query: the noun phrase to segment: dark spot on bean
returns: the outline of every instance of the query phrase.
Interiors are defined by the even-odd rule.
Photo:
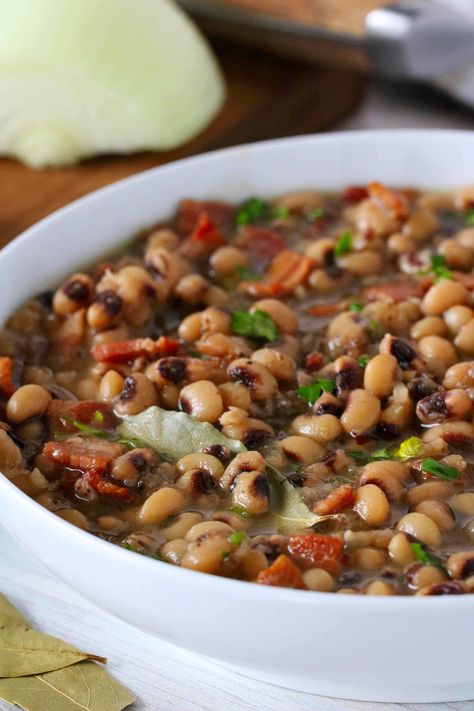
[[[345,391],[357,388],[362,384],[362,372],[360,367],[356,364],[347,363],[335,376],[335,388],[336,394],[340,394]]]
[[[430,378],[425,376],[421,376],[413,379],[408,384],[408,388],[410,395],[415,402],[419,402],[421,400],[437,391],[439,386]]]
[[[136,395],[137,389],[137,384],[135,378],[132,376],[128,376],[125,380],[123,388],[119,398],[120,402],[126,402],[133,399]]]
[[[344,270],[336,264],[335,259],[334,253],[333,249],[328,249],[325,253],[323,259],[323,266],[325,271],[331,279],[336,279],[340,278],[344,275]]]
[[[362,577],[360,573],[356,571],[345,571],[340,574],[339,578],[339,582],[344,586],[349,586],[356,585],[360,583],[362,579]]]
[[[465,560],[460,575],[460,577],[465,578],[469,577],[470,575],[474,574],[474,553],[472,557],[472,558]]]
[[[204,448],[204,452],[211,455],[216,457],[222,462],[226,462],[230,457],[231,453],[229,449],[222,445],[211,445]]]
[[[185,358],[173,357],[167,357],[159,360],[157,364],[157,368],[160,375],[166,380],[177,385],[183,383],[186,377],[187,367],[187,362]]]
[[[76,279],[77,280],[72,280],[66,283],[63,288],[63,291],[68,298],[77,303],[83,303],[87,301],[90,295],[90,290],[87,285],[82,280]]]
[[[443,595],[460,594],[464,594],[465,591],[461,583],[454,581],[446,581],[448,582],[439,583],[431,586],[428,593],[430,595]]]
[[[191,482],[191,495],[194,496],[211,493],[216,487],[216,483],[212,476],[207,471],[203,470],[195,470],[192,475]]]
[[[256,496],[258,497],[269,498],[269,486],[267,478],[264,474],[260,474],[253,480],[253,489]]]
[[[392,423],[379,422],[371,433],[370,438],[377,441],[389,441],[397,438],[400,436],[400,432],[396,425],[390,424]]]
[[[415,563],[406,570],[405,575],[406,581],[409,587],[413,588],[417,588],[416,581],[416,576],[419,570],[423,565],[420,563]]]
[[[146,469],[148,463],[145,457],[140,453],[132,453],[129,457],[130,460],[135,469],[139,472],[143,472],[144,469]]]
[[[243,442],[247,449],[252,450],[257,449],[261,447],[268,442],[272,438],[272,434],[265,430],[253,430],[245,434],[243,438]]]
[[[151,298],[155,297],[156,293],[155,288],[150,284],[144,284],[142,288],[142,291],[143,295],[147,298]]]
[[[49,290],[43,292],[39,295],[36,297],[38,302],[44,307],[51,310],[54,294],[53,290]]]
[[[106,290],[99,293],[97,297],[97,301],[103,305],[107,314],[110,316],[115,316],[120,312],[123,305],[123,299],[117,294],[111,290]]]
[[[316,408],[314,408],[314,414],[317,415],[330,414],[334,415],[338,417],[343,413],[343,407],[330,402],[325,402],[327,403],[322,403],[318,404]]]
[[[420,400],[417,405],[417,414],[421,414],[426,420],[433,421],[438,421],[441,419],[445,419],[448,415],[448,410],[446,404],[445,393],[435,393]]]
[[[241,383],[250,388],[254,387],[255,380],[255,376],[249,369],[244,366],[238,366],[230,369],[229,374],[232,379],[236,382]],[[248,365],[251,365],[250,361]]]
[[[416,358],[416,352],[411,346],[401,339],[393,339],[391,346],[391,352],[397,360],[402,368],[407,368],[410,364],[413,359]]]
[[[185,396],[181,395],[179,399],[179,409],[184,412],[189,414],[192,410],[192,406],[190,400]]]

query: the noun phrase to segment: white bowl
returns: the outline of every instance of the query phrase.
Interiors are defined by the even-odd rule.
[[[50,513],[0,475],[0,518],[14,537],[54,573],[92,601],[125,620],[172,643],[214,659],[228,668],[281,686],[332,696],[378,701],[418,702],[474,699],[474,671],[470,650],[470,634],[474,620],[474,596],[419,598],[336,595],[266,587],[185,570],[119,548],[78,529]],[[395,185],[445,190],[474,182],[474,135],[464,132],[414,131],[349,133],[281,140],[235,148],[181,161],[117,183],[78,201],[40,222],[0,252],[0,323],[25,299],[52,286],[59,278],[103,255],[137,230],[171,214],[178,200],[185,196],[201,198],[212,197],[237,201],[254,194],[268,196],[299,188],[336,189],[377,179]]]

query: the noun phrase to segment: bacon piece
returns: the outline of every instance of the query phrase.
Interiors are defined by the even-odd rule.
[[[9,398],[16,390],[13,378],[14,372],[14,363],[13,359],[7,356],[0,357],[0,393]]]
[[[278,231],[270,228],[246,225],[241,233],[238,242],[239,247],[245,250],[249,259],[250,265],[256,268],[265,269],[268,265],[281,251],[285,249],[285,242],[282,234]]]
[[[380,203],[398,219],[403,220],[408,217],[409,211],[408,200],[401,192],[393,190],[378,182],[373,182],[368,185],[368,193],[370,198],[375,201]]]
[[[50,431],[54,433],[77,433],[77,430],[72,423],[66,420],[75,420],[91,427],[107,430],[113,428],[116,422],[112,409],[106,403],[89,400],[75,402],[75,401],[52,400],[47,409],[48,426]],[[100,413],[99,418],[95,417],[96,413]]]
[[[275,586],[299,589],[306,589],[302,577],[301,571],[292,561],[287,555],[282,554],[275,560],[273,564],[259,573],[256,579],[257,583],[271,586]]]
[[[323,534],[312,534],[294,536],[290,538],[288,549],[292,558],[299,564],[307,568],[316,567],[322,568],[333,574],[338,574],[340,567],[339,559],[343,548],[343,541],[335,537]]]
[[[329,515],[338,513],[347,507],[351,506],[354,502],[355,497],[352,487],[348,484],[333,489],[325,498],[315,503],[313,507],[313,512],[318,515]]]
[[[367,187],[363,186],[349,186],[344,190],[343,195],[343,201],[350,204],[356,204],[369,197]]]
[[[93,468],[86,472],[85,477],[92,488],[100,495],[107,496],[125,501],[130,501],[134,498],[134,494],[130,490],[125,487],[116,485],[106,480],[100,472]]]
[[[298,286],[304,282],[314,264],[312,259],[308,257],[289,250],[285,249],[274,258],[264,278],[261,282],[240,282],[239,289],[255,297],[269,297],[277,295],[282,295],[291,293]]]
[[[63,466],[69,467],[74,469],[87,470],[94,468],[100,470],[106,470],[111,461],[115,459],[123,453],[124,449],[123,445],[116,443],[108,442],[101,439],[89,437],[85,438],[79,437],[73,437],[61,442],[51,441],[45,443],[43,449],[43,454],[53,461]]]
[[[199,216],[196,224],[192,232],[182,245],[180,251],[182,255],[190,259],[197,259],[206,257],[219,247],[226,243],[225,239],[214,223],[206,212],[202,212]]]
[[[200,201],[189,199],[185,199],[180,202],[178,211],[177,224],[178,231],[187,235],[192,232],[195,227],[199,217],[203,212],[207,213],[210,219],[218,228],[225,229],[230,229],[234,223],[235,213],[235,208],[225,202],[213,201]]]
[[[324,357],[322,353],[316,351],[312,351],[314,352],[309,353],[306,357],[305,367],[309,370],[319,370],[323,366],[324,362]]]
[[[343,311],[347,308],[347,301],[343,300],[341,301],[322,304],[315,304],[307,308],[307,312],[312,315],[317,316],[322,316],[329,315]]]
[[[400,281],[382,283],[365,289],[364,296],[368,301],[387,300],[392,300],[398,303],[406,300],[412,297],[416,297],[420,298],[424,295],[419,284],[414,281]]]
[[[161,335],[156,341],[150,338],[141,338],[102,344],[91,348],[91,354],[98,362],[117,363],[129,362],[138,357],[142,356],[151,358],[156,356],[160,357],[174,355],[179,349],[180,345],[179,341]]]

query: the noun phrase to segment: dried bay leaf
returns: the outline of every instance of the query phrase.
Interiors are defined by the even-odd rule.
[[[134,702],[134,696],[102,668],[90,661],[83,661],[73,666],[40,675],[0,679],[0,697],[12,704],[16,704],[28,711],[120,711]]]

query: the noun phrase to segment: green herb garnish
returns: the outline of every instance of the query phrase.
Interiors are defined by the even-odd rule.
[[[239,226],[244,226],[251,223],[264,220],[268,217],[269,209],[268,204],[259,198],[255,197],[251,197],[242,203],[236,217],[236,224]]]
[[[103,413],[99,410],[95,410],[95,411],[93,414],[93,420],[96,422],[102,423],[104,421],[104,417]]]
[[[141,443],[138,439],[128,438],[121,438],[117,440],[117,443],[122,444],[123,444],[132,448],[141,448],[142,446],[142,441]]]
[[[302,464],[295,462],[291,462],[293,463],[290,463],[289,467],[292,472],[297,474],[301,473],[301,472],[303,468]]]
[[[346,231],[339,237],[335,245],[334,250],[334,254],[337,258],[343,256],[348,253],[352,251],[352,242],[353,238],[350,232]]]
[[[415,457],[419,454],[422,448],[422,440],[415,436],[413,436],[408,438],[401,442],[399,446],[391,452],[393,457],[402,461],[406,461]]]
[[[310,210],[306,213],[306,219],[310,222],[314,222],[322,218],[325,214],[323,208],[318,207]]]
[[[474,209],[470,209],[466,211],[465,216],[465,224],[468,226],[474,226]]]
[[[258,281],[262,278],[260,275],[253,272],[246,266],[238,266],[235,270],[236,274],[243,280],[250,281]]]
[[[358,358],[358,363],[361,367],[365,368],[368,363],[370,360],[370,356],[366,355],[363,355]]]
[[[274,207],[271,211],[271,220],[285,219],[289,217],[290,216],[290,212],[288,207],[284,206],[277,206],[279,207]]]
[[[410,545],[415,554],[419,561],[426,565],[430,565],[442,569],[444,568],[443,562],[441,559],[427,551],[423,546],[423,545],[417,542],[411,542]]]
[[[349,306],[349,311],[354,312],[360,312],[364,309],[365,305],[361,302],[352,302]]]
[[[332,393],[334,391],[335,383],[333,380],[327,379],[317,379],[315,382],[307,386],[298,387],[297,393],[300,397],[307,401],[309,405],[313,405],[319,398],[323,392],[328,392]]]
[[[454,480],[459,478],[460,474],[459,470],[453,467],[443,463],[433,458],[428,457],[422,460],[422,470],[433,475],[438,478],[446,480]]]
[[[245,520],[246,519],[250,518],[251,515],[247,510],[240,506],[236,505],[229,508],[228,510],[241,518]]]
[[[230,557],[231,553],[227,551],[221,551],[221,554],[220,554],[222,561],[225,561]]]
[[[238,545],[244,541],[248,537],[246,533],[243,531],[239,531],[233,533],[229,535],[227,540],[232,544],[234,545]]]
[[[452,275],[451,271],[447,268],[444,256],[439,254],[435,254],[430,257],[431,266],[430,270],[435,276],[437,281],[441,279],[452,279]]]
[[[76,429],[81,432],[90,436],[94,436],[108,439],[110,438],[110,434],[100,429],[92,427],[86,424],[74,419],[67,416],[61,416],[60,420],[64,426],[68,425],[72,425]]]
[[[382,449],[371,452],[371,453],[360,450],[349,450],[345,453],[354,460],[358,466],[362,466],[369,463],[374,461],[387,460],[391,459],[390,455],[387,449]]]
[[[253,313],[237,310],[232,313],[232,329],[235,334],[256,339],[262,339],[268,341],[274,341],[278,339],[279,335],[279,331],[275,323],[269,314],[261,310],[257,310]]]
[[[393,459],[401,461],[407,461],[417,456],[421,450],[422,442],[418,437],[410,437],[400,443],[399,447],[385,448],[370,452],[366,452],[361,450],[347,451],[346,454],[355,460],[358,465],[361,466],[374,461],[387,460]]]

